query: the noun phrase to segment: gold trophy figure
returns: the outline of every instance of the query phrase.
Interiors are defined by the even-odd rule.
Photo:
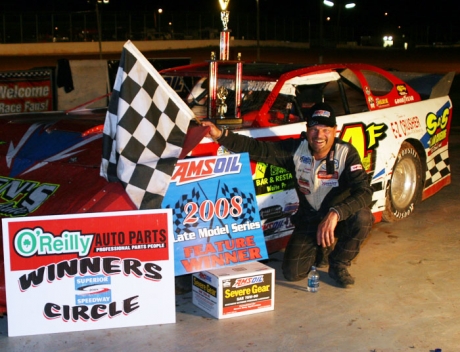
[[[219,2],[221,9],[221,20],[223,25],[223,29],[224,31],[228,31],[229,13],[227,10],[230,0],[219,0]]]
[[[220,119],[224,119],[225,118],[225,114],[227,111],[227,105],[225,102],[227,98],[228,94],[228,90],[224,87],[222,86],[218,89],[217,93],[217,97],[219,101],[218,104],[218,109],[217,111]]]
[[[229,11],[221,11],[221,20],[223,25],[223,29],[224,31],[228,31],[229,13]]]

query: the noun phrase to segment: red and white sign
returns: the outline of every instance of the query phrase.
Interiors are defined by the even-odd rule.
[[[52,111],[54,107],[52,81],[52,69],[36,69],[33,70],[9,72],[0,74],[0,114]]]
[[[3,240],[8,317],[8,336],[17,336],[170,323],[175,323],[174,264],[172,222],[171,210],[167,209],[38,217],[3,219]]]

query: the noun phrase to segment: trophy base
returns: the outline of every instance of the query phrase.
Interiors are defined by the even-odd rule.
[[[215,121],[216,125],[232,125],[243,124],[243,119],[241,118],[226,118],[222,119],[218,119]]]

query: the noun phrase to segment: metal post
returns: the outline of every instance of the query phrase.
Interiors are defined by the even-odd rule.
[[[238,60],[236,64],[235,86],[235,112],[234,110],[235,119],[240,119],[241,117],[241,107],[242,85],[242,66],[241,55],[239,52],[238,56]]]
[[[101,26],[100,19],[98,2],[96,2],[96,10],[97,22],[98,34],[99,52],[99,57],[101,61],[102,59],[102,45],[101,40],[102,42],[101,35]]]
[[[70,13],[69,16],[69,41],[74,41],[73,29],[72,22],[72,13]]]
[[[257,6],[257,61],[260,61],[260,13],[259,4],[259,0],[256,0]]]
[[[23,43],[23,22],[22,13],[20,16],[20,36],[21,40],[20,38],[21,41],[19,42]]]
[[[213,51],[211,54],[211,59],[209,67],[209,83],[208,106],[208,118],[212,119],[216,117],[217,113],[217,108],[216,104],[217,96],[217,74],[218,64],[216,60],[216,56]]]
[[[323,19],[324,13],[323,9],[323,5],[322,0],[320,0],[320,38],[319,43],[320,49],[319,60],[319,64],[322,64],[323,60]]]
[[[86,14],[83,15],[84,27],[84,40],[86,43],[87,39],[87,32],[88,34],[87,27],[87,19]]]
[[[51,14],[51,35],[53,39],[51,40],[54,40],[54,14]]]
[[[117,23],[117,16],[118,15],[114,14],[114,20],[115,38],[113,39],[118,40],[118,33],[117,26],[118,28]]]
[[[337,46],[340,42],[341,37],[340,34],[340,21],[341,13],[342,9],[340,5],[338,8],[337,20],[336,37],[336,44]],[[341,5],[343,5],[342,3]]]
[[[158,32],[161,39],[161,15],[163,11],[161,8],[159,9],[158,10]]]
[[[35,19],[36,25],[35,23],[36,31],[36,41],[39,42],[39,29],[38,20],[38,16],[39,15],[35,14]]]

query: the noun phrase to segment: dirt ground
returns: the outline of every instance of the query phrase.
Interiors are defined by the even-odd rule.
[[[322,56],[322,63],[363,63],[372,64],[385,69],[393,69],[401,71],[443,73],[453,71],[460,73],[460,48],[415,48],[410,50],[371,48],[337,49],[324,49],[321,53],[320,49],[302,49],[270,48],[260,47],[260,61],[287,63],[296,63],[315,64],[319,63]],[[34,56],[2,57],[0,52],[0,71],[20,70],[29,69],[34,67],[55,66],[57,62],[63,56]],[[218,52],[219,48],[208,47],[208,48],[183,50],[155,51],[142,53],[148,58],[179,57],[190,57],[193,63],[209,59],[212,51]],[[253,47],[248,48],[231,48],[230,59],[236,58],[237,54],[241,53],[243,61],[255,61],[257,57],[257,48]],[[98,59],[98,55],[68,55],[64,58],[75,60]],[[113,59],[117,61],[120,57],[120,53],[103,54],[103,59]]]
[[[460,173],[460,128],[452,128],[449,144],[452,178],[452,184],[420,204],[409,218],[395,223],[379,223],[375,225],[359,256],[352,265],[352,272],[357,278],[357,283],[352,290],[339,290],[329,278],[325,270],[321,268],[320,291],[314,294],[306,292],[304,281],[294,283],[285,281],[281,274],[281,253],[270,257],[269,266],[276,268],[276,307],[274,311],[218,321],[193,305],[191,294],[176,296],[176,324],[134,327],[122,329],[101,330],[9,338],[7,334],[7,319],[0,319],[0,350],[9,351],[127,351],[208,351],[217,349],[223,351],[298,351],[303,350],[323,352],[368,351],[382,352],[413,351],[433,352],[437,347],[446,352],[459,350],[460,328],[459,316],[460,276],[458,269],[460,265],[460,225],[455,215],[459,213]],[[361,62],[404,71],[442,73],[452,71],[460,73],[460,50],[443,49],[398,51],[386,50],[358,50],[325,50],[322,54],[324,63],[341,62]],[[318,63],[319,51],[313,50],[262,49],[260,54],[263,61]],[[58,57],[32,57],[0,58],[0,71],[27,69],[42,66],[54,66]],[[191,57],[193,63],[208,59],[212,47],[204,50],[143,53],[148,57]],[[459,78],[457,74],[451,94],[454,107],[454,120],[460,120],[455,108],[460,102]],[[241,50],[244,60],[251,61],[256,58],[256,48]],[[74,56],[67,59],[97,59],[97,57]],[[119,59],[119,55],[106,55],[103,59]]]

